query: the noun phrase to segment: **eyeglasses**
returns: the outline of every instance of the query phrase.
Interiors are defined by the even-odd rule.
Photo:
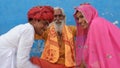
[[[63,17],[65,15],[59,14],[58,15],[54,15],[54,17]]]

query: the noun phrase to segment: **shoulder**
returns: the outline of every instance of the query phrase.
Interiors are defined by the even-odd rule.
[[[70,29],[76,29],[76,26],[72,25],[71,25],[66,26]]]
[[[29,23],[24,23],[26,24],[21,24],[17,26],[16,27],[20,34],[26,34],[30,33],[33,34],[34,33],[34,29],[32,25]]]
[[[90,25],[90,26],[94,27],[92,26],[104,26],[105,23],[108,22],[107,20],[101,17],[95,17],[97,18],[93,19]]]
[[[76,30],[77,30],[76,26],[72,25],[68,25],[70,26],[67,26],[69,30],[73,35],[74,36],[76,36]]]
[[[69,30],[73,32],[74,33],[76,33],[77,28],[75,27],[77,26],[72,25],[68,25],[70,26],[67,26]]]
[[[34,31],[34,27],[29,23],[25,23],[27,24],[23,24],[21,25],[22,29],[20,30],[27,31]]]

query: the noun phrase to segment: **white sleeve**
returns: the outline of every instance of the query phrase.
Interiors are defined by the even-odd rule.
[[[20,38],[17,52],[17,63],[16,61],[17,65],[16,64],[17,68],[37,68],[39,67],[33,64],[29,61],[29,57],[30,51],[32,47],[34,39],[34,31],[31,27],[31,29],[27,29],[27,27],[24,32],[22,34]]]

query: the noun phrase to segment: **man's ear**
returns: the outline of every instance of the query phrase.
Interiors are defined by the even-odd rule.
[[[64,18],[67,16],[63,15]]]
[[[37,21],[38,23],[38,20],[33,19],[33,20],[29,22],[32,24],[36,24]]]

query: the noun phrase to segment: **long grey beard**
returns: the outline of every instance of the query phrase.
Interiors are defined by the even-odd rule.
[[[62,30],[65,23],[65,21],[63,20],[61,20],[61,24],[57,24],[54,22],[56,32],[58,32],[62,34]]]

